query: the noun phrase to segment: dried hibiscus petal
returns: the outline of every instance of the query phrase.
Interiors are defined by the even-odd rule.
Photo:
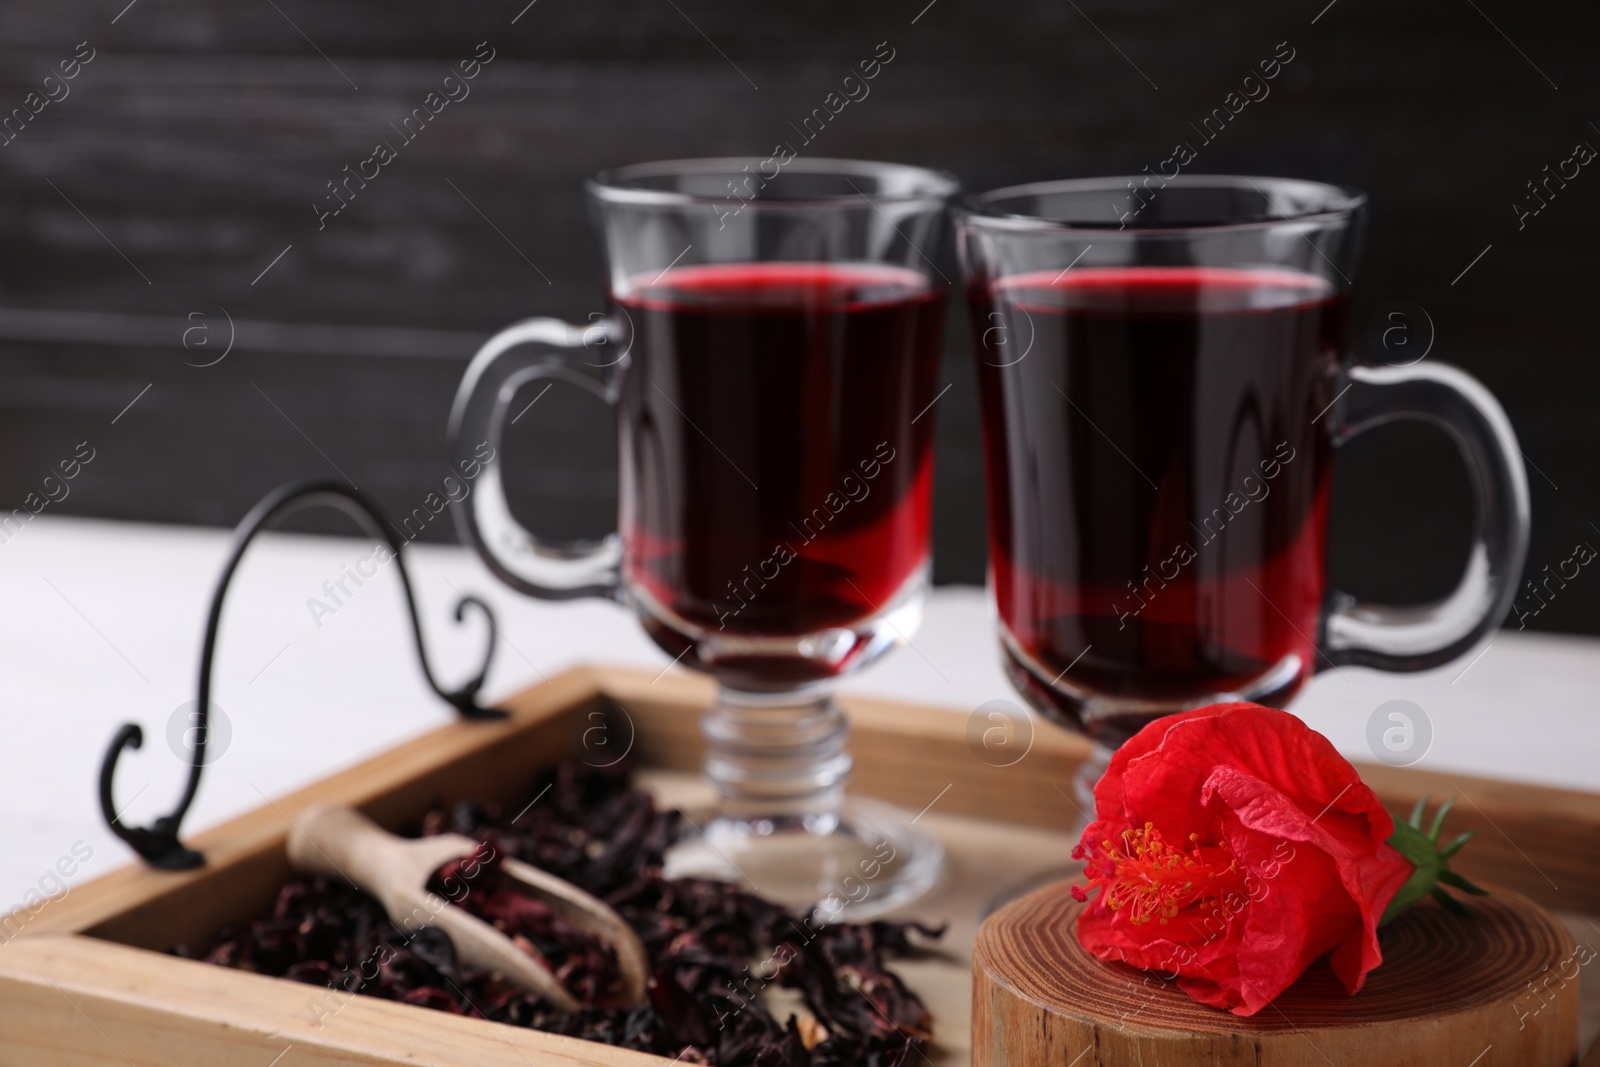
[[[547,770],[530,785],[537,802],[511,817],[494,804],[470,800],[435,806],[420,822],[420,834],[458,833],[488,846],[437,872],[429,888],[509,935],[548,964],[564,986],[588,1006],[570,1013],[459,961],[448,936],[434,926],[406,935],[370,896],[339,880],[316,877],[284,885],[267,916],[222,928],[204,960],[330,988],[335,998],[357,993],[629,1048],[708,1067],[909,1067],[931,1037],[931,1019],[925,1005],[886,965],[944,932],[912,923],[835,924],[818,927],[732,884],[662,877],[663,855],[678,835],[678,814],[656,810],[647,793],[634,789],[625,766],[599,769],[574,761]],[[501,857],[512,857],[548,870],[608,902],[642,938],[652,968],[647,1005],[625,1006],[617,1001],[619,974],[614,952],[526,893],[500,871]],[[771,984],[799,990],[809,1015],[777,1020],[760,994]]]

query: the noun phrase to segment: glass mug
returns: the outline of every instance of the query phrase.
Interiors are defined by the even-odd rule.
[[[1506,615],[1523,567],[1528,535],[1528,491],[1514,435],[1500,406],[1482,385],[1458,369],[1430,361],[1402,367],[1352,366],[1346,354],[1347,303],[1366,199],[1357,191],[1302,181],[1235,177],[1060,180],[969,197],[956,213],[959,252],[972,316],[985,450],[991,573],[1005,667],[1015,686],[1036,709],[1096,741],[1097,753],[1078,780],[1088,811],[1092,784],[1112,750],[1157,716],[1220,701],[1249,700],[1282,707],[1318,669],[1350,664],[1403,672],[1438,667],[1469,650]],[[1469,562],[1457,589],[1438,604],[1401,608],[1362,603],[1327,586],[1324,559],[1333,452],[1357,433],[1396,419],[1423,419],[1445,428],[1459,445],[1475,490],[1475,528]]]
[[[534,379],[557,378],[591,389],[616,409],[620,465],[619,532],[596,543],[552,544],[527,531],[509,512],[500,462],[485,463],[477,491],[457,512],[464,534],[498,577],[525,593],[550,600],[597,594],[624,602],[668,656],[719,681],[719,697],[703,719],[707,776],[719,800],[713,819],[688,831],[668,857],[669,873],[727,878],[789,905],[828,903],[821,916],[863,918],[898,906],[930,889],[942,866],[942,846],[895,809],[842,796],[850,768],[844,717],[830,696],[835,681],[904,641],[919,622],[929,580],[933,416],[947,282],[932,261],[956,184],[946,175],[909,166],[817,159],[708,159],[634,165],[600,175],[586,185],[605,242],[610,308],[604,320],[584,326],[533,318],[510,326],[482,346],[463,379],[452,414],[451,436],[457,459],[473,458],[485,441],[498,448],[513,394]]]

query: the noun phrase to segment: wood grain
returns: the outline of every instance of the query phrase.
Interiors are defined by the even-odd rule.
[[[1017,900],[990,918],[980,930],[974,952],[973,1067],[1072,1062],[1092,1048],[1094,1067],[1126,1067],[1157,1062],[1165,1067],[1299,1067],[1360,1062],[1368,1067],[1410,1067],[1417,1064],[1472,1064],[1476,1067],[1570,1067],[1577,1059],[1579,958],[1567,930],[1543,909],[1509,890],[1475,903],[1476,922],[1455,918],[1429,900],[1395,922],[1382,936],[1384,960],[1357,995],[1349,997],[1325,963],[1317,964],[1265,1009],[1248,1019],[1198,1004],[1160,976],[1095,959],[1080,946],[1073,931],[1081,905],[1062,883]]]
[[[142,315],[161,341],[46,343],[15,334],[0,342],[7,417],[0,425],[0,499],[14,507],[72,444],[103,428],[146,383],[157,387],[116,426],[117,447],[59,508],[65,513],[230,525],[272,485],[322,469],[323,460],[250,387],[257,381],[355,482],[404,512],[436,486],[459,343],[442,338],[435,368],[408,357],[309,358],[287,338],[274,351],[242,350],[206,373],[183,365],[188,313],[226,309],[254,324],[331,324],[484,334],[528,313],[582,316],[601,307],[597,252],[578,186],[595,169],[639,159],[771,151],[861,57],[885,39],[900,51],[866,99],[845,109],[811,150],[947,166],[971,186],[1154,168],[1279,40],[1297,49],[1297,60],[1195,161],[1194,171],[1289,174],[1367,187],[1376,209],[1356,287],[1351,339],[1359,353],[1373,311],[1397,297],[1425,306],[1447,343],[1433,353],[1479,374],[1505,402],[1532,463],[1537,525],[1532,571],[1565,559],[1600,488],[1588,400],[1600,386],[1586,319],[1588,252],[1600,234],[1600,202],[1579,183],[1521,230],[1510,203],[1575,141],[1595,134],[1563,101],[1595,96],[1593,14],[1578,0],[1484,13],[1408,0],[1342,0],[1322,18],[1263,0],[1214,5],[1162,0],[1150,11],[1109,2],[954,5],[801,0],[750,12],[731,0],[591,6],[506,4],[206,4],[196,0],[142,0],[119,19],[98,0],[0,7],[0,112],[9,113],[80,40],[100,50],[65,100],[48,106],[1,155],[0,308]],[[1338,580],[1360,596],[1426,599],[1447,589],[1463,560],[1471,491],[1442,436],[1394,430],[1342,450],[1330,554]],[[940,420],[934,556],[940,580],[983,581],[982,487],[968,329],[957,311],[949,323]],[[530,437],[525,516],[556,529],[614,519],[604,421],[587,406],[567,417],[556,392],[513,429]],[[476,88],[323,231],[316,230],[310,202],[483,39],[501,51]],[[1600,601],[1576,591],[1556,598],[1531,624],[1600,632]],[[296,248],[256,285],[251,281],[290,242]],[[1491,242],[1495,248],[1456,285],[1450,283]]]

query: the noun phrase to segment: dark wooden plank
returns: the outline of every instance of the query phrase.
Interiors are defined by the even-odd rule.
[[[600,267],[578,184],[599,167],[642,158],[769,150],[882,40],[897,50],[866,99],[847,108],[807,152],[903,159],[952,169],[971,186],[1154,167],[1281,40],[1297,50],[1267,99],[1250,106],[1201,154],[1196,170],[1294,174],[1359,184],[1373,193],[1374,214],[1354,312],[1357,348],[1373,309],[1396,297],[1422,304],[1438,327],[1436,355],[1479,374],[1505,401],[1531,461],[1538,519],[1530,572],[1568,557],[1573,540],[1594,535],[1582,503],[1600,491],[1600,450],[1589,409],[1600,379],[1585,309],[1600,207],[1586,173],[1519,231],[1511,202],[1578,139],[1600,140],[1581,104],[1597,89],[1595,15],[1574,0],[1534,8],[1340,0],[1333,7],[1168,0],[1141,6],[1044,2],[857,5],[821,0],[753,8],[720,0],[599,5],[550,0],[472,5],[206,5],[193,0],[68,0],[0,9],[0,108],[17,105],[82,40],[97,50],[70,89],[0,150],[0,407],[0,503],[18,498],[65,442],[83,439],[145,383],[157,421],[135,409],[124,421],[126,465],[83,487],[61,510],[177,521],[231,522],[267,483],[325,467],[248,383],[288,396],[300,425],[358,481],[377,486],[396,509],[427,492],[437,468],[447,398],[472,339],[532,312],[581,317],[601,307]],[[1448,447],[1422,433],[1355,446],[1341,465],[1333,554],[1338,580],[1364,594],[1419,597],[1444,590],[1455,574],[1466,491]],[[936,504],[940,578],[979,581],[983,565],[976,420],[964,325],[955,315],[948,344]],[[597,421],[553,406],[526,446],[555,469],[526,481],[544,520],[570,530],[605,524],[603,455],[581,433]],[[311,203],[485,39],[497,58],[347,209],[319,232]],[[264,328],[223,372],[196,380],[177,341],[194,311],[217,319],[222,308],[250,323],[417,328],[414,341],[325,334],[370,354],[355,362],[307,351],[307,337]],[[154,317],[134,345],[41,338],[5,309]],[[1574,589],[1532,624],[1600,632],[1600,599]],[[1455,285],[1456,276],[1489,244],[1494,249]]]

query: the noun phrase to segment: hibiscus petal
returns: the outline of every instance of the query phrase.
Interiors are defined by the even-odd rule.
[[[1246,827],[1235,815],[1227,814],[1225,835],[1242,863],[1252,870],[1250,889],[1251,902],[1245,914],[1244,929],[1233,943],[1238,955],[1236,985],[1241,997],[1236,1014],[1253,1015],[1296,981],[1311,964],[1337,946],[1353,939],[1358,946],[1362,938],[1362,915],[1342,885],[1335,860],[1311,845],[1300,841],[1285,850],[1285,842]]]
[[[1114,752],[1107,768],[1094,789],[1096,816],[1118,823],[1127,819],[1127,810],[1124,801],[1123,783],[1128,764],[1159,748],[1167,732],[1179,723],[1206,710],[1198,710],[1166,716],[1152,721]]]
[[[1185,819],[1204,822],[1199,792],[1214,767],[1229,766],[1244,769],[1268,782],[1314,815],[1327,808],[1361,814],[1368,820],[1370,837],[1383,842],[1393,831],[1393,821],[1371,790],[1362,784],[1354,767],[1324,738],[1288,713],[1246,703],[1236,703],[1174,716],[1155,745],[1145,745],[1129,755],[1121,791],[1126,811],[1145,813],[1186,805]],[[1144,739],[1144,730],[1133,741]]]
[[[1238,824],[1228,835],[1236,854],[1247,863],[1262,844],[1261,839],[1295,842],[1295,853],[1268,887],[1264,899],[1251,907],[1249,938],[1266,931],[1299,939],[1297,958],[1308,953],[1295,974],[1322,954],[1334,949],[1333,969],[1352,994],[1359,989],[1367,972],[1382,962],[1376,931],[1378,918],[1410,873],[1411,865],[1385,844],[1369,851],[1368,823],[1362,815],[1331,807],[1309,818],[1293,800],[1263,780],[1232,767],[1217,766],[1201,791],[1204,798],[1221,804]]]

